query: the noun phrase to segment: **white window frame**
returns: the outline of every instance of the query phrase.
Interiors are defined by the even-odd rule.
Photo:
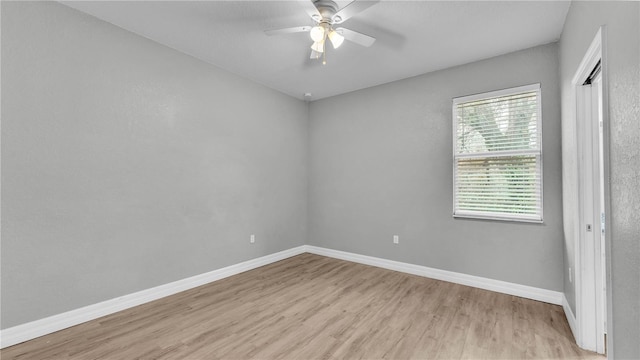
[[[542,105],[541,88],[540,83],[477,94],[455,98],[453,99],[452,110],[452,116],[453,160],[453,197],[452,212],[454,218],[465,218],[509,221],[539,223],[543,223],[543,197],[543,157],[542,134]],[[488,212],[464,210],[456,212],[457,180],[457,171],[456,160],[460,157],[457,153],[458,119],[457,106],[462,103],[498,97],[514,95],[533,91],[537,91],[537,117],[536,115],[539,149],[534,152],[539,158],[537,165],[538,171],[540,175],[540,198],[539,207],[540,219],[516,214],[496,214]],[[502,152],[497,156],[520,155],[532,155],[532,150],[526,150],[524,151],[516,151]],[[485,157],[496,157],[496,155],[490,155],[486,153],[475,155],[465,155],[465,157],[475,156],[480,158]]]

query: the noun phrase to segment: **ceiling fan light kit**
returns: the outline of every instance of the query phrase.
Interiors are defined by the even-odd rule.
[[[324,51],[324,41],[317,41],[319,42],[315,42],[311,45],[311,49],[316,52],[319,53],[323,53]]]
[[[339,48],[342,44],[344,41],[344,37],[337,32],[337,31],[332,29],[329,33],[328,37],[332,44],[334,48],[335,49]]]
[[[325,31],[324,27],[318,25],[313,27],[310,31],[310,35],[311,39],[315,42],[319,42],[323,40],[325,35]]]
[[[300,3],[304,5],[306,11],[315,23],[314,27],[306,26],[301,26],[290,28],[271,30],[264,31],[268,35],[277,35],[308,31],[313,42],[311,46],[311,59],[316,59],[323,58],[323,64],[326,64],[325,44],[328,37],[334,49],[338,49],[343,43],[345,39],[358,44],[362,46],[369,47],[375,42],[375,38],[355,31],[343,28],[342,27],[334,29],[333,25],[340,24],[356,14],[368,8],[378,1],[353,1],[338,11],[338,4],[331,0],[301,0]]]

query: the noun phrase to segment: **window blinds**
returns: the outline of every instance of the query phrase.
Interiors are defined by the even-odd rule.
[[[540,88],[538,84],[528,86],[454,99],[453,105],[454,133],[454,216],[530,221],[542,222],[542,182],[541,149]]]

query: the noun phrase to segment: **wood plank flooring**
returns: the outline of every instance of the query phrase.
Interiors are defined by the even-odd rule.
[[[26,342],[1,350],[0,356],[3,360],[16,359],[358,359],[600,359],[605,357],[579,349],[575,343],[561,307],[531,300],[310,254],[304,254],[291,258]]]

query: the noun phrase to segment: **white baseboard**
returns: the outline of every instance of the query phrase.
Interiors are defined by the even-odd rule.
[[[411,274],[455,283],[502,293],[549,303],[557,305],[562,305],[563,293],[561,292],[544,289],[497,280],[470,275],[432,268],[428,267],[357,254],[313,246],[307,245],[305,247],[306,251],[310,253],[388,269]]]
[[[120,311],[190,289],[275,262],[306,252],[416,275],[460,284],[550,303],[563,306],[572,330],[575,334],[575,318],[564,297],[563,293],[544,289],[427,267],[363,255],[307,245],[293,248],[209,272],[137,292],[91,305],[9,328],[0,331],[0,348],[4,348]]]
[[[577,334],[577,329],[576,318],[571,308],[565,295],[563,293],[562,298],[562,306],[569,325],[574,338],[577,342],[578,337]]]
[[[250,270],[297,255],[304,253],[306,249],[305,245],[297,247],[236,264],[209,272],[162,285],[66,312],[9,328],[0,331],[0,348],[4,348],[98,318],[107,315],[171,295]]]

